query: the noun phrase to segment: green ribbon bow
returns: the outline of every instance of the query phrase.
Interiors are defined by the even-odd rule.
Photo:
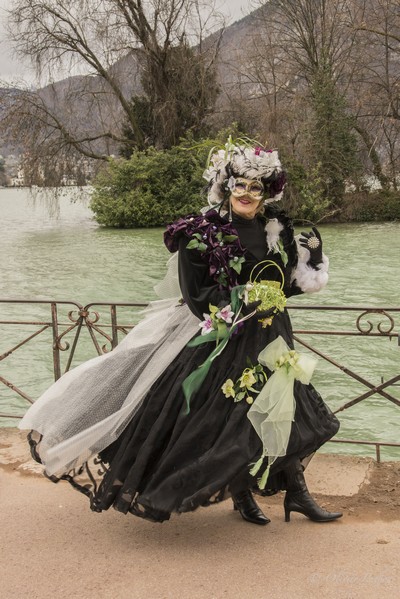
[[[260,489],[264,489],[267,481],[271,465],[278,457],[286,455],[292,424],[295,412],[294,381],[298,380],[304,384],[309,384],[317,362],[313,357],[290,350],[283,338],[279,336],[265,348],[261,352],[258,357],[259,362],[273,372],[250,408],[247,415],[263,444],[263,454],[250,470],[250,474],[254,476],[258,473],[262,466],[264,458],[268,456],[268,465],[258,482]]]

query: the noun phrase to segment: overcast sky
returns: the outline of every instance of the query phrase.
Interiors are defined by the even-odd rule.
[[[5,24],[7,17],[6,10],[12,6],[14,0],[0,0],[0,81],[4,81],[17,83],[23,80],[30,84],[35,82],[35,75],[28,63],[24,64],[13,56],[12,48],[5,31]],[[250,12],[251,8],[251,0],[219,0],[220,10],[226,17],[231,22],[238,20]]]

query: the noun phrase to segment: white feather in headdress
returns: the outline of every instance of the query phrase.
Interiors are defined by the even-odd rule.
[[[205,171],[203,176],[210,184],[208,199],[209,204],[212,208],[222,202],[224,198],[224,192],[227,187],[227,181],[232,175],[236,177],[240,176],[249,179],[257,179],[268,178],[272,175],[282,172],[282,166],[276,150],[264,150],[260,148],[230,145],[227,149],[219,151],[212,155],[209,166]],[[281,192],[275,196],[266,199],[264,203],[268,203],[280,200],[282,196]]]

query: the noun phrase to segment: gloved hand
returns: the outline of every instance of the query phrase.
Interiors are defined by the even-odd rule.
[[[320,233],[316,227],[312,227],[312,233],[301,232],[302,237],[299,238],[299,242],[301,246],[307,249],[310,253],[310,257],[308,262],[314,269],[321,263],[323,259],[322,246],[322,241]]]
[[[243,304],[241,311],[244,317],[246,316],[255,310],[261,304],[261,300],[256,300],[258,301],[251,302],[247,304]],[[275,306],[267,310],[256,311],[255,315],[258,319],[262,320],[271,317],[275,310]]]

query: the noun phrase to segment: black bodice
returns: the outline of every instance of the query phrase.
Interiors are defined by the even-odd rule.
[[[261,218],[257,217],[253,219],[245,219],[233,213],[232,223],[238,234],[241,243],[244,248],[260,261],[265,259],[267,252],[265,227],[265,223]]]

